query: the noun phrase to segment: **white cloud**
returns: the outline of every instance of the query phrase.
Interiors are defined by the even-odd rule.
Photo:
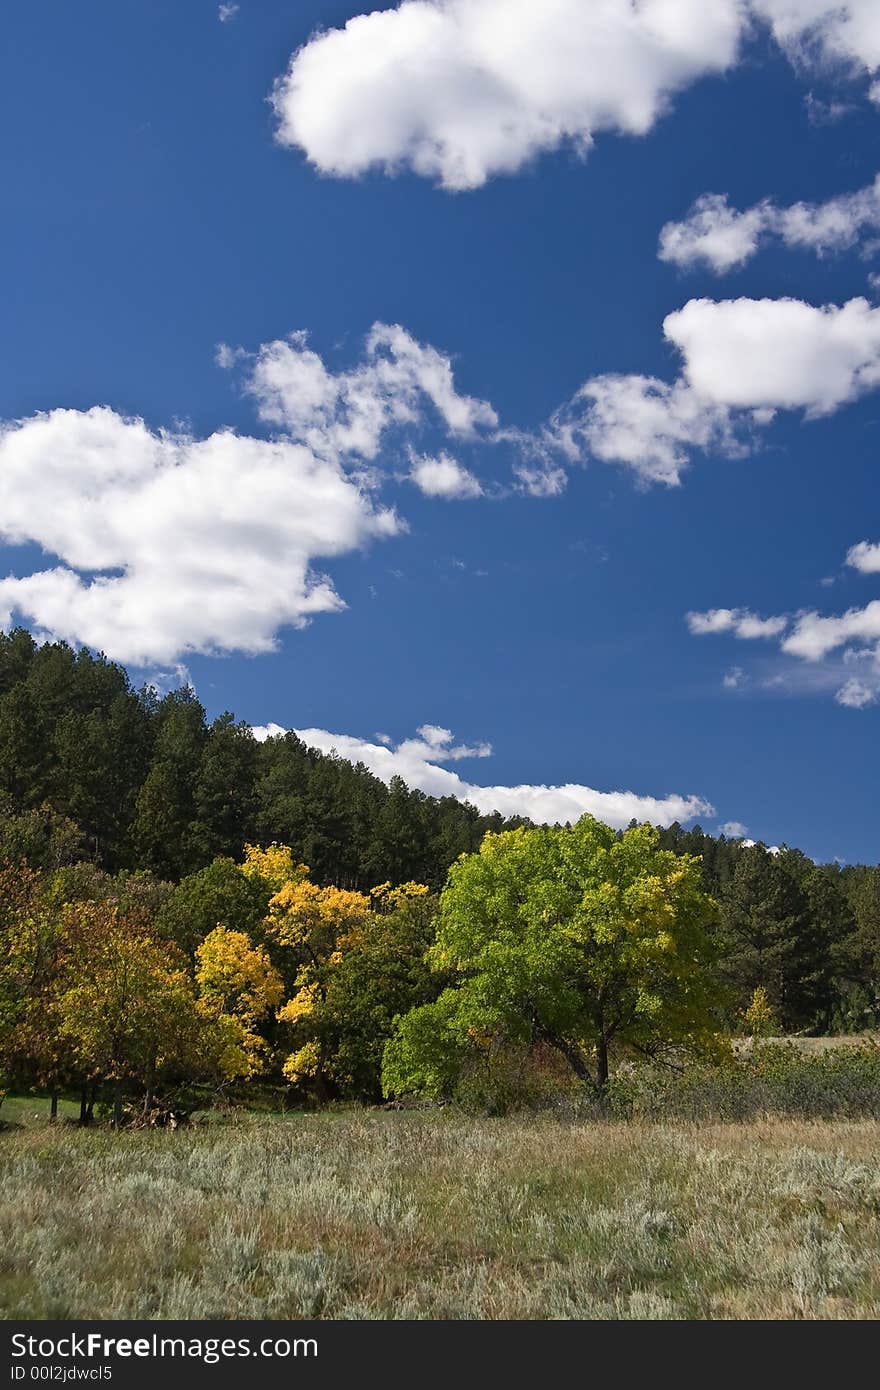
[[[220,3],[218,10],[218,17],[221,23],[227,23],[234,19],[239,12],[240,6],[236,3]]]
[[[862,541],[851,547],[847,553],[845,564],[865,574],[880,573],[880,543],[870,543],[866,541]]]
[[[427,497],[460,500],[483,496],[483,489],[478,479],[456,460],[445,452],[435,457],[412,455],[409,478]]]
[[[636,375],[607,374],[590,379],[551,423],[552,432],[561,451],[573,461],[586,452],[597,459],[629,465],[644,482],[677,485],[691,449],[737,451],[730,428],[729,411],[696,394],[684,380],[669,385],[656,378]]]
[[[843,614],[827,616],[813,610],[800,610],[793,619],[784,616],[761,619],[742,608],[718,609],[686,614],[689,631],[695,636],[732,635],[742,638],[778,638],[780,652],[805,664],[798,675],[795,664],[760,681],[761,686],[794,693],[833,693],[836,701],[847,708],[862,709],[880,700],[880,600],[874,600],[862,607],[852,607]],[[880,573],[880,546],[861,542],[849,549],[846,563],[866,573]],[[733,667],[723,679],[724,688],[737,689],[749,679],[742,667]]]
[[[397,8],[354,17],[343,28],[317,34],[297,52],[273,91],[280,143],[303,149],[310,161],[325,173],[352,178],[374,167],[392,174],[408,168],[451,189],[475,189],[493,175],[514,172],[535,155],[567,143],[584,154],[600,130],[644,135],[664,111],[672,94],[705,74],[725,71],[735,60],[744,20],[740,0],[621,0],[460,0],[409,0]]]
[[[341,28],[315,34],[295,54],[273,92],[279,142],[302,151],[322,173],[354,178],[373,168],[393,175],[408,169],[451,190],[474,189],[496,175],[515,172],[535,156],[567,145],[583,156],[601,131],[644,135],[670,106],[673,95],[700,78],[732,68],[755,20],[769,25],[775,39],[799,69],[818,68],[847,78],[880,68],[880,21],[876,0],[589,0],[406,0],[395,8],[355,16]]]
[[[314,562],[354,551],[402,529],[393,511],[379,506],[334,463],[291,441],[270,442],[223,431],[202,440],[149,429],[141,419],[125,419],[106,407],[87,411],[57,410],[0,427],[0,536],[8,544],[34,543],[62,563],[26,576],[0,580],[0,623],[7,628],[18,613],[42,634],[87,645],[136,666],[172,664],[187,652],[265,652],[274,648],[279,628],[345,607],[329,578],[313,568]]]
[[[790,247],[810,250],[821,256],[845,250],[855,245],[864,234],[880,232],[880,175],[871,184],[856,192],[837,196],[818,205],[802,202],[781,208],[767,199],[741,213],[730,206],[725,195],[707,194],[699,198],[683,221],[667,223],[660,231],[659,259],[685,267],[702,264],[719,274],[738,268],[755,255],[761,245],[775,239]]]
[[[659,798],[627,792],[601,792],[579,784],[498,786],[483,786],[469,782],[439,763],[475,756],[486,757],[491,753],[491,745],[479,744],[475,747],[455,746],[450,730],[425,724],[418,730],[419,738],[402,741],[395,748],[316,728],[293,730],[303,742],[324,752],[333,752],[355,763],[360,762],[387,784],[397,775],[411,787],[437,797],[450,796],[470,803],[486,815],[498,810],[505,816],[524,816],[538,823],[563,823],[577,820],[586,812],[617,828],[624,828],[634,819],[664,826],[715,814],[712,806],[701,797],[674,795]],[[276,724],[254,728],[255,737],[262,738],[285,732]]]
[[[857,75],[864,71],[873,72],[880,67],[880,11],[875,0],[750,0],[755,13],[769,24],[774,37],[797,66],[813,66],[818,62],[832,68],[839,66]]]
[[[697,394],[716,405],[748,410],[804,409],[810,417],[825,414],[880,384],[880,309],[857,297],[840,306],[828,305],[819,307],[791,298],[757,300],[742,298],[728,301],[692,300],[664,320],[664,335],[682,352],[685,378]]]
[[[745,264],[756,252],[766,225],[766,210],[769,205],[763,203],[743,213],[731,208],[725,195],[706,194],[698,198],[685,219],[666,223],[660,231],[658,255],[663,261],[686,267],[703,262],[719,274]]]
[[[876,702],[878,698],[878,691],[876,687],[869,686],[857,678],[851,678],[836,692],[835,699],[841,706],[857,709],[862,709]]]
[[[715,635],[723,633],[731,633],[738,638],[749,640],[779,636],[789,623],[786,617],[775,616],[763,619],[743,608],[729,609],[720,608],[703,612],[691,611],[686,616],[687,625],[692,635]]]
[[[782,643],[782,650],[810,661],[820,661],[831,652],[852,642],[880,641],[880,600],[874,600],[862,608],[852,608],[841,616],[824,617],[814,611],[805,612],[799,616],[793,630]]]
[[[319,355],[308,347],[306,333],[300,332],[262,345],[253,357],[222,346],[217,355],[221,366],[246,361],[245,390],[255,398],[260,419],[279,427],[323,457],[375,459],[386,432],[393,427],[419,427],[424,421],[426,405],[430,404],[447,433],[467,440],[497,425],[497,415],[489,403],[456,392],[450,358],[432,347],[418,343],[402,326],[375,323],[367,338],[363,362],[350,369],[332,374]]]
[[[742,839],[747,836],[748,832],[747,827],[739,821],[732,820],[722,824],[719,828],[719,833],[730,839]],[[752,844],[755,842],[748,842]]]
[[[664,319],[663,333],[682,358],[682,373],[672,384],[638,374],[606,374],[589,379],[570,402],[556,413],[532,447],[555,452],[569,463],[591,457],[631,467],[642,482],[676,485],[694,449],[734,456],[745,452],[747,435],[770,423],[778,410],[802,409],[810,419],[830,412],[880,384],[880,310],[859,297],[839,305],[814,306],[796,299],[741,299],[720,301],[693,299]]]

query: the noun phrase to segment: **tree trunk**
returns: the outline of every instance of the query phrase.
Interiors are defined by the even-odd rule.
[[[84,1085],[81,1090],[79,1124],[86,1127],[90,1122],[91,1116],[91,1108],[88,1098],[88,1088]]]
[[[58,1109],[58,1093],[54,1091],[51,1093],[50,1104],[50,1123],[57,1121]]]
[[[609,1074],[608,1052],[607,1039],[603,1033],[597,1042],[596,1079],[598,1090],[603,1091],[608,1082]]]
[[[118,1080],[114,1082],[114,1098],[113,1121],[113,1127],[117,1130],[121,1129],[122,1121],[122,1108],[123,1104],[122,1085],[121,1081]]]
[[[592,1079],[589,1070],[579,1049],[560,1038],[546,1035],[548,1041],[559,1050],[566,1059],[580,1080],[587,1083]]]

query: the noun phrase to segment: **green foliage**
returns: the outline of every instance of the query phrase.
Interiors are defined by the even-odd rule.
[[[389,788],[365,768],[306,747],[293,733],[257,744],[248,726],[226,713],[207,726],[204,709],[190,688],[174,691],[160,700],[150,688],[134,692],[122,667],[59,643],[36,644],[22,629],[0,636],[0,796],[7,795],[9,815],[21,815],[46,805],[76,823],[87,855],[112,872],[119,868],[147,868],[162,879],[177,880],[207,866],[216,857],[240,858],[246,843],[279,841],[290,847],[297,861],[308,863],[317,881],[356,889],[384,881],[420,881],[439,891],[450,863],[460,853],[476,849],[485,831],[519,823],[483,815],[451,798],[436,800],[397,782]],[[4,815],[0,810],[0,851]]]
[[[259,934],[261,924],[267,913],[271,894],[267,885],[259,878],[246,874],[241,866],[229,858],[218,858],[204,868],[183,878],[170,892],[155,917],[156,930],[161,936],[174,942],[190,956],[215,927],[222,924],[232,930],[252,935]]]
[[[429,956],[436,969],[452,973],[456,981],[434,1005],[401,1020],[387,1059],[386,1090],[436,1090],[448,1079],[451,1053],[500,1038],[511,1044],[546,1043],[559,1050],[582,1079],[592,1070],[600,1088],[607,1080],[609,1047],[629,1047],[652,1053],[671,1045],[705,1051],[717,1046],[717,995],[711,974],[713,952],[708,930],[715,918],[715,906],[702,891],[698,861],[658,849],[658,834],[648,826],[634,827],[621,836],[586,816],[572,828],[524,830],[487,835],[478,854],[461,858],[453,867],[441,898],[438,934]],[[422,1053],[432,1022],[445,1043],[438,1057],[436,1042],[430,1043],[431,1059],[423,1064]]]

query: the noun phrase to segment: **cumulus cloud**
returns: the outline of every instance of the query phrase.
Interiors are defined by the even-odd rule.
[[[685,378],[698,395],[719,406],[749,410],[804,409],[810,417],[825,414],[880,384],[880,308],[874,308],[863,298],[854,298],[843,305],[816,306],[793,298],[759,299],[742,298],[728,301],[692,300],[664,320],[664,334],[682,353]]]
[[[495,175],[513,173],[537,155],[566,145],[582,156],[602,131],[644,136],[667,109],[676,93],[702,77],[727,71],[738,59],[748,32],[763,23],[799,69],[817,67],[845,78],[874,72],[880,65],[880,20],[875,0],[591,0],[406,0],[395,8],[355,16],[342,27],[317,33],[295,52],[273,92],[279,143],[302,150],[321,173],[352,178],[374,169],[393,175],[410,170],[451,190],[475,189]]]
[[[665,318],[662,332],[681,357],[681,375],[672,383],[637,374],[605,374],[589,379],[570,402],[553,416],[537,443],[571,463],[591,457],[630,467],[642,482],[676,485],[694,450],[733,456],[744,453],[755,430],[770,423],[778,410],[803,410],[809,419],[827,414],[880,385],[880,310],[861,297],[838,305],[815,306],[793,298],[720,300],[694,299]]]
[[[785,617],[771,617],[763,619],[743,608],[731,609],[720,608],[702,612],[690,611],[686,616],[687,625],[692,635],[715,635],[728,632],[741,639],[751,640],[778,636],[786,627],[789,620]]]
[[[730,206],[726,195],[708,194],[699,197],[683,221],[670,221],[661,229],[658,254],[661,260],[686,268],[701,264],[719,274],[741,267],[765,244],[777,240],[788,247],[810,250],[821,256],[843,251],[855,245],[863,235],[880,231],[880,179],[879,175],[872,184],[856,192],[838,196],[819,204],[801,202],[782,208],[767,199],[742,212]]]
[[[218,10],[218,17],[221,23],[227,23],[231,21],[235,18],[239,11],[240,6],[236,3],[220,3]]]
[[[551,434],[562,453],[573,461],[586,454],[601,460],[623,464],[633,469],[642,482],[676,485],[693,449],[730,453],[739,450],[731,428],[729,410],[696,393],[686,381],[680,380],[671,385],[651,376],[606,374],[590,379],[551,422]]]
[[[217,357],[221,366],[243,366],[246,391],[255,399],[260,420],[279,427],[323,457],[375,459],[388,429],[421,425],[427,407],[432,407],[437,421],[450,435],[468,440],[497,425],[497,415],[489,403],[457,392],[450,358],[431,346],[418,343],[402,326],[375,323],[367,338],[363,361],[354,367],[333,374],[318,354],[308,347],[307,335],[301,331],[262,345],[253,356],[222,344]]]
[[[820,661],[831,652],[854,642],[880,641],[880,600],[875,600],[860,608],[852,608],[840,616],[825,617],[814,611],[803,612],[798,618],[793,629],[782,644],[783,650],[809,661]]]
[[[743,839],[748,833],[747,827],[740,822],[733,820],[723,823],[719,828],[719,833],[731,839]]]
[[[572,823],[587,812],[615,828],[624,828],[634,819],[668,827],[674,821],[685,822],[699,816],[715,815],[712,806],[700,796],[669,795],[657,798],[627,791],[603,792],[578,784],[497,786],[479,785],[465,780],[441,763],[467,758],[490,756],[490,744],[456,745],[449,729],[425,724],[418,731],[419,737],[390,746],[314,728],[293,730],[304,743],[323,752],[333,752],[354,763],[360,762],[387,784],[397,775],[411,787],[437,797],[450,796],[473,805],[485,815],[497,811],[506,816],[524,816],[538,823]],[[285,732],[278,724],[254,727],[255,737],[263,739]]]
[[[456,460],[445,452],[435,457],[412,455],[409,479],[428,497],[450,500],[462,500],[483,496],[483,489],[478,479]]]
[[[661,260],[683,267],[704,263],[717,273],[722,273],[745,264],[756,252],[766,225],[766,210],[769,205],[763,203],[744,212],[739,212],[729,206],[726,195],[705,194],[696,200],[685,220],[667,222],[660,232],[658,254]]]
[[[124,418],[107,408],[56,410],[0,427],[0,536],[8,545],[35,544],[62,563],[25,576],[0,579],[0,623],[8,628],[17,613],[42,635],[85,644],[131,665],[171,665],[187,652],[271,651],[282,625],[301,626],[316,614],[337,611],[345,606],[330,580],[313,563],[362,548],[372,540],[396,534],[402,526],[392,510],[379,505],[335,464],[297,443],[246,438],[224,430],[204,439],[150,430],[142,420]]]
[[[254,354],[222,344],[216,353],[219,366],[238,370],[263,422],[278,429],[274,441],[243,436],[226,429],[200,440],[179,431],[152,430],[140,419],[122,417],[109,408],[52,411],[0,426],[0,538],[10,545],[34,544],[61,563],[0,581],[0,625],[23,619],[40,634],[102,649],[110,656],[137,666],[172,665],[187,653],[262,652],[274,648],[279,629],[346,606],[319,563],[407,529],[392,509],[377,502],[378,488],[394,471],[374,464],[393,442],[414,458],[408,439],[429,428],[457,439],[493,438],[498,419],[490,404],[457,391],[449,357],[394,325],[376,323],[369,333],[361,360],[343,371],[332,372],[300,333],[262,345]],[[431,497],[480,496],[478,480],[446,454],[418,463],[413,478]]]
[[[880,543],[870,543],[866,541],[862,541],[851,547],[847,553],[846,564],[864,574],[880,573]]]
[[[606,0],[590,5],[572,0],[409,0],[401,6],[351,18],[343,28],[319,33],[296,52],[273,94],[280,143],[301,149],[321,172],[351,178],[374,168],[393,174],[408,169],[455,190],[477,188],[493,175],[514,172],[534,156],[567,143],[579,153],[586,153],[599,131],[644,135],[666,108],[671,95],[707,73],[722,72],[734,62],[743,25],[741,0]]]

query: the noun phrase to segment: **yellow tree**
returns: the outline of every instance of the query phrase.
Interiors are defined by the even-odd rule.
[[[290,847],[274,842],[265,848],[248,844],[245,848],[245,859],[241,869],[248,877],[261,879],[271,886],[275,894],[288,885],[298,883],[306,879],[309,872],[307,865],[295,862]]]
[[[205,1019],[214,1021],[222,1031],[225,1040],[223,1069],[225,1073],[251,1076],[263,1069],[267,1052],[267,1045],[258,1028],[277,1008],[283,996],[283,983],[266,950],[254,944],[246,933],[218,925],[197,948],[195,977],[199,993],[199,1012]]]
[[[312,1081],[323,1094],[328,1087],[373,1098],[378,1090],[378,1070],[382,1044],[389,1031],[393,1014],[424,1000],[422,985],[428,974],[422,960],[432,932],[423,926],[432,916],[424,910],[429,890],[421,884],[406,884],[397,888],[385,883],[370,895],[317,886],[307,881],[285,887],[273,901],[273,931],[296,965],[291,996],[278,1015],[295,1047],[283,1065],[284,1074],[292,1084]]]

